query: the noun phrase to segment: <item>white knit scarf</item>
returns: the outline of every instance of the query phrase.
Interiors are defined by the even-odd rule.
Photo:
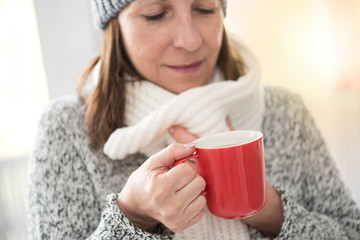
[[[149,156],[159,151],[174,141],[169,134],[167,129],[171,126],[178,125],[185,127],[189,132],[200,137],[229,130],[225,120],[229,115],[234,129],[243,129],[260,130],[263,116],[264,104],[262,89],[260,85],[260,68],[258,62],[252,53],[242,43],[237,43],[236,47],[246,67],[246,74],[235,81],[224,81],[223,75],[219,69],[216,70],[209,84],[199,87],[195,87],[177,95],[168,91],[149,81],[136,81],[126,84],[126,92],[125,123],[128,127],[119,128],[113,132],[105,144],[103,152],[112,159],[122,159],[129,154],[141,152]]]
[[[226,81],[218,68],[207,86],[197,87],[176,95],[148,81],[137,81],[126,85],[126,101],[125,122],[128,127],[119,128],[113,132],[104,147],[104,153],[112,159],[123,159],[129,154],[141,152],[149,156],[157,152],[174,141],[169,134],[167,130],[170,126],[177,125],[183,126],[191,133],[200,137],[229,130],[225,120],[229,115],[234,129],[244,129],[261,130],[264,107],[263,93],[260,84],[260,67],[254,55],[242,44],[237,42],[236,47],[246,67],[246,74],[235,81]],[[228,240],[237,239],[250,239],[246,224],[240,220],[231,220],[219,218],[209,213],[206,208],[204,217],[196,224],[188,228],[180,234],[176,234],[175,239],[224,239]],[[98,78],[98,73],[95,69],[93,77]]]

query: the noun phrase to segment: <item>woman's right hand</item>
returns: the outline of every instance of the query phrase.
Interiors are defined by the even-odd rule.
[[[173,167],[175,162],[194,153],[196,147],[192,146],[188,147],[177,143],[169,146],[156,154],[152,155],[148,160],[132,173],[123,189],[118,196],[117,201],[119,207],[130,221],[138,227],[151,233],[159,222],[163,224],[175,233],[181,232],[190,226],[198,222],[204,214],[204,208],[206,204],[206,199],[201,193],[205,188],[205,180],[197,174],[194,164],[188,161]]]

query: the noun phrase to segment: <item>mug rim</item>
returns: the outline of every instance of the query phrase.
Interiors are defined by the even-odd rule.
[[[194,142],[198,143],[197,144],[196,148],[201,149],[219,149],[230,148],[238,146],[245,145],[250,143],[255,142],[263,138],[263,134],[261,131],[255,130],[235,130],[233,131],[229,131],[201,137],[195,140]],[[204,141],[212,141],[210,140],[220,136],[226,138],[226,137],[230,137],[236,135],[240,135],[238,134],[243,134],[243,136],[251,137],[251,139],[245,140],[239,143],[230,144],[203,146],[201,146],[201,142]]]

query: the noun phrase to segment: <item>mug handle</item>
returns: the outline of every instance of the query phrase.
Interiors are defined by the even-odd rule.
[[[176,161],[174,165],[174,167],[180,164],[185,162],[186,161],[190,159],[198,159],[198,155],[196,152],[195,154],[190,156]],[[205,196],[207,195],[207,191],[205,190],[200,193],[200,194]]]
[[[186,157],[182,159],[178,160],[175,162],[174,166],[176,166],[190,159],[196,159],[198,158],[198,154],[196,152],[195,154],[188,157]]]

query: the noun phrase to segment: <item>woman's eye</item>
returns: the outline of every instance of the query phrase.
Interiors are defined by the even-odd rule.
[[[144,18],[148,21],[156,21],[162,19],[166,14],[166,12],[162,12],[162,13],[154,15],[149,16],[145,16],[144,14]]]
[[[207,15],[214,14],[215,13],[215,9],[206,9],[200,8],[196,10],[198,11],[198,12],[202,14]]]

